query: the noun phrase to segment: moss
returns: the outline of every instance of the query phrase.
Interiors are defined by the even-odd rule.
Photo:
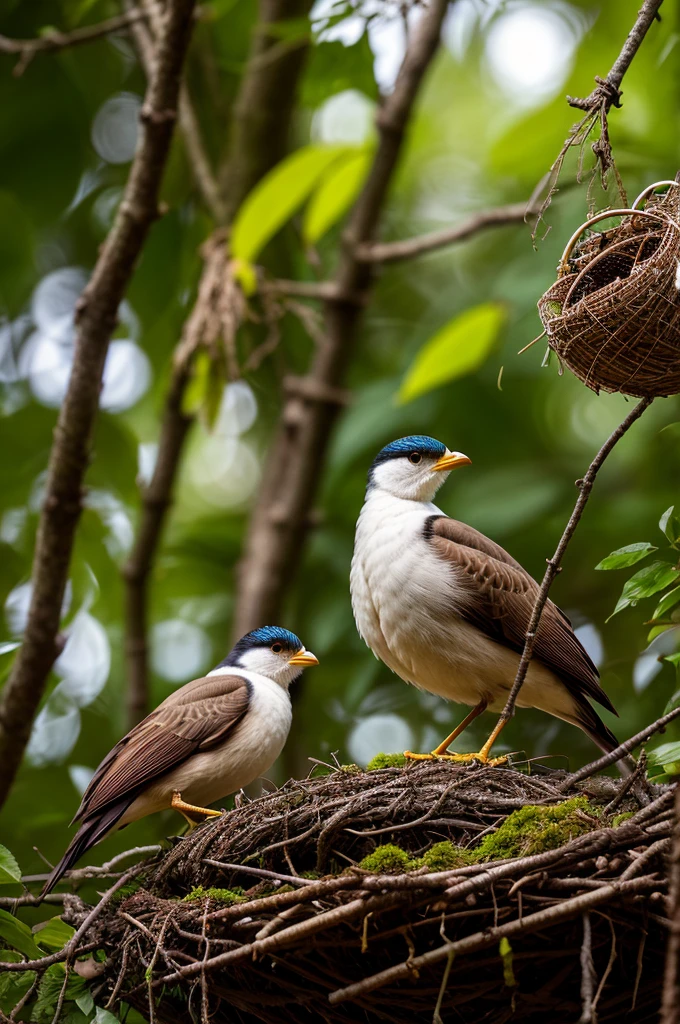
[[[353,763],[349,764],[344,764],[340,766],[340,771],[351,774],[361,773],[362,770],[359,765]]]
[[[124,885],[111,897],[110,902],[113,905],[117,905],[136,893],[141,888],[142,884],[141,879],[136,879]]]
[[[558,848],[574,838],[592,831],[598,822],[589,822],[588,817],[597,818],[600,810],[592,806],[585,797],[576,797],[555,806],[542,806],[528,805],[513,812],[493,835],[486,836],[473,852],[475,861],[480,862],[491,860],[524,856]]]
[[[207,899],[227,905],[231,905],[245,901],[244,890],[238,886],[233,889],[229,889],[213,887],[205,888],[202,885],[194,888],[186,895],[182,898],[182,902],[192,902],[200,900]]]
[[[412,869],[414,864],[406,851],[393,844],[385,844],[376,848],[372,853],[368,855],[359,863],[359,867],[367,871],[378,874],[400,874]]]
[[[614,828],[618,827],[622,824],[629,819],[634,816],[634,812],[630,811],[629,812],[625,812],[615,815],[612,820],[612,825]]]
[[[388,753],[380,752],[373,757],[366,767],[367,771],[377,770],[386,768],[397,767],[403,767],[406,763],[406,759],[403,753]]]
[[[432,871],[444,871],[468,865],[474,861],[474,854],[466,849],[455,845],[449,841],[442,841],[433,845],[415,864],[419,867],[426,866]]]
[[[323,876],[319,872],[312,870],[309,870],[301,872],[301,877],[306,879],[315,880],[319,879]]]

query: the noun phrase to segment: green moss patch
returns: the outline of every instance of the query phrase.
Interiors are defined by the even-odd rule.
[[[496,832],[485,837],[473,852],[476,862],[525,856],[560,847],[576,837],[587,833],[600,826],[599,809],[592,806],[585,797],[576,797],[556,806],[541,806],[529,805],[512,812]]]
[[[449,841],[442,841],[433,845],[417,862],[417,866],[427,866],[432,872],[445,871],[468,865],[474,862],[475,858],[474,853],[462,847],[455,845]]]
[[[360,862],[359,867],[376,874],[400,874],[413,869],[414,864],[406,851],[393,844],[385,844],[378,847]]]
[[[390,753],[378,752],[366,766],[366,770],[369,771],[395,767],[404,767],[406,763],[406,759],[403,753]]]
[[[625,812],[615,815],[612,820],[612,826],[616,828],[634,816],[634,812],[630,811],[629,812]]]
[[[243,888],[238,887],[233,889],[229,889],[213,887],[205,888],[201,885],[193,889],[186,895],[182,898],[182,902],[193,902],[207,899],[227,905],[231,905],[246,901]]]

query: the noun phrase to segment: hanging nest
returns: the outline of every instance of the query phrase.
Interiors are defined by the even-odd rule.
[[[540,1024],[557,1013],[560,1021],[649,1022],[657,1020],[666,940],[666,854],[670,844],[673,793],[670,787],[653,787],[652,802],[641,807],[628,782],[598,777],[565,792],[563,771],[531,777],[510,769],[423,763],[364,772],[351,765],[321,777],[294,782],[205,824],[141,873],[135,885],[109,901],[84,939],[107,951],[107,964],[95,1002],[115,1011],[121,999],[156,1024],[256,1024],[309,1024],[315,1022],[504,1024],[511,1020]]]
[[[662,182],[649,186],[628,209],[605,211],[591,218],[574,233],[565,250],[558,271],[558,280],[542,297],[537,305],[550,345],[560,359],[584,384],[596,391],[618,392],[639,397],[669,396],[680,392],[680,297],[678,275],[680,256],[680,187],[677,182]],[[604,233],[591,233],[581,242],[581,234],[597,223],[613,216],[623,217],[619,225]],[[652,192],[663,183],[670,186],[663,196]],[[639,206],[647,199],[644,210]]]

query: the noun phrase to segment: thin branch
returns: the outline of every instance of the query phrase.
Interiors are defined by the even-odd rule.
[[[577,896],[548,908],[496,927],[483,930],[456,941],[444,944],[436,949],[378,973],[330,994],[329,1002],[334,1005],[413,975],[415,971],[446,959],[450,956],[469,953],[496,945],[501,938],[534,933],[544,927],[569,919],[617,896],[632,895],[657,886],[658,882],[645,877],[627,882],[616,882]]]
[[[663,0],[644,0],[642,7],[617,59],[604,80],[596,76],[597,87],[585,100],[568,97],[569,104],[574,107],[590,111],[605,103],[607,112],[612,105],[619,107],[621,95],[620,86],[652,23],[657,19]]]
[[[180,84],[179,109],[179,124],[193,176],[208,211],[218,225],[223,223],[226,212],[226,207],[205,147],[198,118],[185,80]],[[147,16],[151,29],[146,24],[138,23],[133,26],[132,31],[140,58],[148,79],[151,75],[154,61],[155,41],[161,31],[162,11],[152,0],[141,0],[142,6]],[[131,11],[133,7],[131,0],[126,0],[126,10]]]
[[[97,23],[67,32],[51,30],[39,37],[31,39],[14,39],[0,35],[0,53],[19,56],[19,60],[14,69],[13,74],[18,77],[23,73],[32,59],[39,54],[55,52],[85,44],[128,28],[149,18],[150,12],[146,9],[130,6],[125,13]]]
[[[580,956],[581,976],[581,989],[582,1011],[579,1024],[593,1024],[594,1020],[593,1009],[594,985],[595,978],[592,954],[592,935],[591,920],[589,910],[582,913],[583,931],[583,937]]]
[[[405,240],[385,243],[376,242],[357,246],[356,254],[358,259],[364,262],[377,263],[388,263],[413,258],[467,239],[487,228],[522,222],[538,211],[525,202],[485,210],[471,216],[458,225]]]
[[[680,716],[680,707],[677,707],[667,714],[619,745],[613,750],[568,776],[559,786],[560,792],[565,792],[578,783],[604,770],[621,759],[658,732],[662,732],[669,723]]]
[[[294,395],[286,399],[270,449],[258,498],[251,519],[239,572],[239,583],[233,632],[237,637],[263,622],[279,620],[283,597],[299,563],[310,520],[309,512],[321,477],[323,463],[338,410],[338,403]],[[358,332],[359,321],[372,281],[372,267],[357,258],[357,247],[372,244],[400,155],[412,111],[419,89],[438,47],[441,25],[448,6],[445,0],[431,0],[412,35],[393,91],[385,100],[377,115],[379,142],[368,177],[351,214],[344,241],[344,248],[334,279],[337,293],[324,302],[326,343],[316,351],[308,375],[317,393],[333,394],[342,387],[344,376]]]
[[[617,443],[651,403],[652,398],[644,398],[635,406],[624,420],[613,432],[592,461],[586,474],[579,486],[579,494],[572,513],[552,558],[548,560],[547,568],[535,603],[525,636],[524,646],[514,682],[499,721],[507,721],[513,717],[517,698],[526,677],[530,662],[532,658],[542,613],[548,599],[548,594],[553,581],[560,570],[560,565],[569,543],[578,525],[591,492],[595,479],[600,468]]]
[[[91,277],[79,301],[76,314],[77,335],[73,365],[66,395],[61,408],[49,461],[47,482],[34,555],[31,602],[24,638],[0,702],[0,806],[4,801],[16,775],[56,652],[56,641],[75,532],[81,514],[83,483],[89,460],[91,436],[98,408],[104,366],[119,307],[150,228],[158,213],[158,194],[175,123],[181,70],[193,23],[194,0],[174,0],[168,5],[153,73],[141,112],[141,135],[124,194],[112,228],[102,248]]]
[[[312,0],[260,0],[258,27],[254,36],[249,60],[234,108],[234,118],[226,166],[216,187],[221,197],[217,225],[225,225],[229,222],[245,197],[263,175],[283,157],[287,149],[289,131],[298,80],[304,64],[307,46],[297,47],[293,53],[280,53],[265,66],[253,68],[263,54],[271,52],[278,39],[277,31],[282,23],[307,15]],[[150,482],[143,494],[140,520],[133,549],[124,572],[126,583],[126,647],[129,677],[128,702],[130,724],[135,724],[148,710],[148,649],[147,630],[149,581],[168,512],[187,434],[193,418],[182,411],[183,398],[191,373],[191,365],[197,345],[187,343],[199,330],[201,296],[221,288],[221,282],[215,280],[216,262],[206,258],[198,291],[197,303],[186,322],[174,361],[173,374],[165,400],[156,466]],[[200,163],[190,145],[192,131],[187,134],[184,120],[185,138],[195,174]],[[214,243],[226,254],[224,233],[215,233],[206,245],[206,250]],[[180,104],[180,113],[191,104]]]

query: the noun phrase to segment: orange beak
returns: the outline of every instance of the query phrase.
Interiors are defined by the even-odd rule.
[[[289,664],[292,665],[304,667],[311,667],[319,664],[318,660],[314,654],[302,647],[294,656],[289,659]]]
[[[449,471],[460,466],[471,464],[471,459],[462,453],[458,452],[452,452],[448,451],[438,459],[433,468],[436,471]]]

